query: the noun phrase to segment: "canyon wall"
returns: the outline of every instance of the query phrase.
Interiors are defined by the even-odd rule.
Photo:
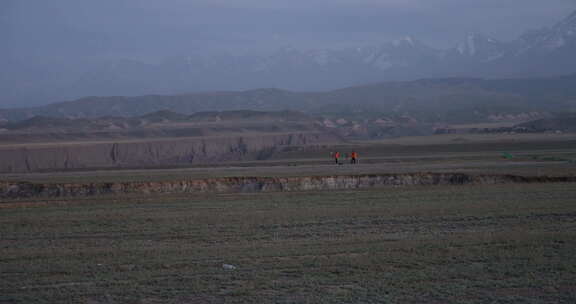
[[[283,177],[237,177],[215,178],[154,182],[72,183],[54,183],[44,184],[25,182],[0,182],[0,198],[53,197],[72,197],[114,194],[127,194],[222,193],[262,192],[287,192],[356,189],[362,189],[391,186],[430,185],[500,184],[513,183],[576,182],[576,176],[556,177],[548,177],[544,176],[530,177],[507,175],[471,175],[460,173],[404,173],[402,174],[382,174],[335,176]]]
[[[301,132],[302,133],[252,135],[248,136],[192,137],[166,139],[109,141],[103,142],[41,143],[4,146],[0,146],[0,172],[5,173],[34,172],[49,170],[105,168],[138,167],[146,167],[210,163],[224,161],[265,159],[275,152],[287,146],[304,145],[312,145],[331,142],[339,142],[338,138],[327,133],[315,132]]]

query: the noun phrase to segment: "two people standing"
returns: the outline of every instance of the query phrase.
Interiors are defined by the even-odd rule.
[[[353,164],[357,164],[358,162],[358,153],[354,151],[352,151],[350,155],[346,154],[346,161],[349,157],[350,159],[350,163]],[[334,152],[331,152],[331,156],[336,164],[340,164],[340,156],[341,158],[340,152],[336,152],[338,151]]]

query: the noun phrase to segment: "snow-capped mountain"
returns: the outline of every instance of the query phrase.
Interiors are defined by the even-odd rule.
[[[366,48],[364,54],[361,54],[362,58],[362,62],[373,68],[384,71],[393,68],[406,67],[410,67],[422,64],[426,64],[436,60],[439,55],[438,51],[426,45],[412,37],[408,36],[407,37],[384,44],[378,47],[372,47]]]
[[[552,27],[528,31],[516,41],[509,43],[513,47],[507,51],[504,57],[496,62],[499,65],[492,68],[492,73],[496,76],[520,76],[524,77],[529,76],[548,76],[572,73],[576,70],[576,11],[566,18]]]
[[[420,64],[424,61],[435,60],[439,55],[439,51],[431,48],[425,45],[421,42],[411,37],[406,37],[401,39],[387,42],[377,46],[369,46],[338,50],[318,49],[320,50],[301,50],[291,47],[285,47],[281,48],[267,56],[262,56],[250,61],[245,61],[252,66],[246,67],[248,71],[257,72],[282,71],[309,70],[318,69],[333,69],[339,66],[350,66],[352,65],[364,68],[371,68],[382,71],[399,67],[408,67]]]
[[[534,36],[531,41],[527,41],[527,49],[537,49],[547,51],[551,51],[566,47],[575,46],[576,40],[576,11],[568,17],[554,26],[553,28],[540,30],[539,34]]]
[[[146,87],[151,88],[159,86],[163,78],[169,81],[176,90],[235,89],[272,86],[293,89],[319,90],[363,83],[390,80],[406,80],[425,77],[474,76],[490,77],[511,76],[534,76],[575,72],[576,52],[576,11],[552,28],[528,32],[516,41],[504,42],[480,33],[471,33],[456,46],[447,50],[435,49],[410,36],[377,45],[335,50],[322,49],[318,50],[303,50],[292,47],[284,47],[265,55],[238,55],[223,53],[208,55],[194,55],[175,58],[154,68],[157,75]]]
[[[494,38],[478,33],[471,33],[466,38],[466,39],[455,48],[451,50],[451,56],[466,58],[480,62],[489,62],[494,61],[504,56],[509,49],[509,45]]]
[[[208,54],[190,54],[171,57],[158,64],[149,64],[133,60],[121,59],[101,64],[72,81],[58,86],[52,84],[37,91],[38,96],[50,96],[51,101],[76,98],[84,96],[158,94],[170,94],[197,91],[238,90],[267,87],[274,87],[296,90],[323,90],[382,81],[414,80],[420,78],[449,77],[529,77],[568,74],[576,72],[576,11],[551,28],[529,31],[514,41],[504,42],[480,33],[469,34],[458,45],[446,50],[435,49],[410,36],[400,39],[375,45],[336,49],[303,50],[292,47],[284,47],[267,54],[235,54],[223,52]],[[31,96],[34,92],[26,86],[23,96]]]

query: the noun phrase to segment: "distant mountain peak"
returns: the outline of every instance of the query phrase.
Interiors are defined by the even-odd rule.
[[[552,50],[562,48],[570,44],[576,43],[576,11],[575,11],[559,22],[550,29],[544,29],[537,31],[533,31],[529,41],[529,48],[533,49]]]
[[[468,34],[463,42],[456,47],[456,51],[459,55],[467,57],[471,57],[476,58],[482,61],[492,61],[499,58],[503,56],[506,50],[504,44],[496,39],[486,35],[474,32]]]
[[[572,28],[576,27],[576,10],[573,12],[567,17],[556,25],[559,27],[563,27],[563,28],[567,27],[571,27]]]
[[[392,45],[397,46],[395,47],[404,46],[411,46],[413,47],[420,43],[416,39],[411,36],[404,36],[406,37],[392,41]]]
[[[565,37],[569,37],[573,38],[576,37],[576,11],[574,11],[574,12],[556,25],[553,29],[553,31],[557,32],[561,35]]]
[[[296,90],[313,91],[387,80],[411,80],[430,77],[523,77],[560,75],[576,72],[576,10],[551,27],[528,31],[515,41],[501,41],[475,31],[464,36],[461,42],[448,49],[436,49],[410,35],[391,41],[387,40],[372,44],[339,48],[301,49],[287,45],[271,50],[256,53],[248,51],[192,51],[188,54],[175,55],[155,63],[132,59],[96,59],[85,67],[75,67],[71,64],[42,73],[35,73],[36,69],[14,69],[17,65],[2,66],[7,78],[0,82],[0,103],[16,105],[30,101],[69,100],[86,96],[128,96],[158,94],[176,94],[186,92],[216,92],[220,95],[227,95],[226,91],[265,87],[279,87]],[[282,96],[281,92],[256,91],[254,95]],[[87,107],[86,112],[77,116],[87,115],[92,110]]]

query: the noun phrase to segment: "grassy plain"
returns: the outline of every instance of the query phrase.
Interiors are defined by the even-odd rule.
[[[147,196],[101,197],[52,201],[37,201],[30,204],[3,202],[0,211],[0,303],[357,303],[576,303],[576,184],[544,184],[539,185],[510,185],[411,187],[336,192],[284,193],[187,196]],[[224,269],[223,264],[233,265],[237,269]]]
[[[576,184],[511,184],[504,185],[448,186],[417,186],[351,191],[312,192],[292,193],[102,196],[78,198],[0,200],[0,303],[136,303],[141,304],[182,303],[576,303]],[[143,181],[230,176],[280,176],[441,171],[530,175],[576,175],[576,138],[569,134],[522,136],[508,134],[489,137],[482,135],[449,135],[421,138],[404,138],[374,142],[354,142],[336,147],[281,152],[268,161],[221,164],[211,167],[55,172],[1,175],[0,180],[25,180],[35,182]],[[327,153],[336,149],[343,152],[355,150],[361,154],[361,165],[332,166]],[[503,159],[502,152],[512,153],[513,159]]]
[[[336,146],[296,147],[275,153],[271,159],[263,161],[243,161],[203,164],[184,167],[160,168],[156,167],[142,168],[107,169],[84,171],[45,172],[24,174],[0,174],[0,181],[27,181],[43,183],[148,181],[157,181],[196,178],[240,176],[302,176],[356,174],[414,172],[454,172],[500,174],[537,175],[576,175],[576,133],[560,134],[546,134],[453,134],[417,137],[407,137],[373,141],[356,141]],[[329,156],[332,151],[339,151],[343,154],[355,151],[360,153],[360,165],[354,166],[347,165],[335,166]],[[514,159],[505,159],[501,156],[503,152],[512,154]]]

